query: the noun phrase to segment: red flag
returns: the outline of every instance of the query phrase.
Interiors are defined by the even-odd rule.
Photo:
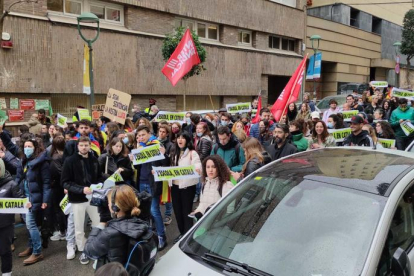
[[[164,67],[163,66],[162,72],[169,80],[173,86],[192,69],[192,67],[200,63],[200,59],[189,29],[187,29],[182,39]]]
[[[306,55],[292,76],[284,89],[272,107],[271,111],[275,120],[279,121],[282,116],[282,113],[285,112],[286,107],[291,103],[295,102],[298,99],[301,86],[303,79],[304,72],[306,65],[307,55]]]
[[[262,107],[262,105],[261,96],[259,96],[258,100],[258,104],[256,113],[254,118],[251,120],[251,124],[255,124],[260,122],[261,118],[260,117],[260,111]]]

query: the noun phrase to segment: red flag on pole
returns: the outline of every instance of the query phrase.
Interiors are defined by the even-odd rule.
[[[251,124],[255,124],[260,122],[261,118],[260,117],[260,111],[262,107],[262,105],[261,96],[259,96],[258,100],[258,104],[256,113],[254,118],[251,120]]]
[[[192,67],[200,63],[200,59],[189,29],[187,29],[182,39],[173,53],[163,68],[162,72],[169,80],[173,86],[192,69]]]
[[[307,55],[306,55],[292,76],[284,89],[272,107],[271,111],[275,120],[279,121],[282,115],[286,111],[286,107],[291,103],[295,102],[298,99],[301,86],[303,79],[304,72],[306,65]]]

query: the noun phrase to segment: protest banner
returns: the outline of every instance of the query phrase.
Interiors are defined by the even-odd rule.
[[[133,156],[133,165],[137,165],[155,161],[165,159],[165,157],[160,151],[160,144],[156,144],[151,146],[138,148],[131,151],[131,155]]]
[[[12,122],[24,121],[24,110],[8,110],[8,113],[9,121]]]
[[[379,138],[377,142],[381,144],[383,148],[395,148],[395,146],[396,140],[394,139],[385,139]]]
[[[6,99],[4,98],[0,98],[0,108],[2,109],[6,109],[7,108]]]
[[[49,106],[50,104],[48,99],[36,99],[35,102],[35,109],[38,110],[40,109],[49,110]]]
[[[92,119],[95,120],[99,119],[102,115],[103,117],[103,113],[105,106],[105,104],[95,104],[97,105],[92,105]]]
[[[98,183],[100,184],[91,184],[89,188],[92,190],[90,191],[98,190],[103,188],[103,183]],[[90,195],[86,195],[86,199],[87,198],[90,200],[92,198],[92,194],[88,194]]]
[[[20,109],[23,110],[30,110],[35,109],[35,103],[34,99],[20,99],[19,101]]]
[[[123,181],[123,177],[121,175],[117,170],[115,173],[110,176],[110,177],[106,179],[103,185],[103,186],[105,189],[110,188],[114,186],[115,186],[116,182],[120,182]]]
[[[412,91],[405,90],[401,89],[393,88],[391,93],[391,97],[405,98],[409,100],[414,100],[414,92]]]
[[[376,88],[381,88],[388,87],[388,82],[384,81],[372,81],[370,82],[371,86],[372,86]]]
[[[185,123],[185,118],[186,112],[175,112],[163,111],[159,111],[154,119],[155,122],[159,122],[164,120],[170,123],[178,122],[182,124]]]
[[[10,98],[10,109],[16,109],[20,108],[18,106],[18,98]]]
[[[360,112],[357,110],[350,110],[348,111],[342,111],[341,113],[343,114],[343,118],[345,122],[350,122],[352,117],[358,114]]]
[[[87,109],[78,108],[77,110],[79,118],[79,120],[81,120],[85,119],[91,121],[91,117],[89,113],[89,110]]]
[[[72,206],[70,202],[69,201],[67,193],[64,198],[61,201],[59,205],[61,209],[65,215],[69,215],[70,211],[71,213]]]
[[[336,142],[343,142],[344,138],[351,134],[351,129],[349,128],[345,128],[341,129],[328,129],[328,131],[334,138]]]
[[[162,181],[175,180],[186,179],[199,178],[199,175],[195,170],[194,164],[190,166],[186,166],[166,167],[151,167],[154,171],[154,177],[155,181]]]
[[[68,118],[58,113],[57,116],[57,124],[58,126],[63,128],[66,127],[67,119]]]
[[[226,104],[226,108],[228,113],[232,114],[241,113],[246,113],[251,112],[252,108],[251,109],[251,104],[250,102],[248,103],[242,103],[230,104]]]
[[[28,207],[27,209],[26,205],[28,201],[28,198],[0,198],[0,213],[7,214],[24,214],[28,212]]]
[[[112,120],[110,121],[121,123],[119,124],[124,124],[127,116],[128,110],[129,105],[131,100],[131,95],[111,88],[108,92],[104,111],[102,115],[108,118]]]
[[[414,127],[412,123],[407,121],[405,121],[400,124],[400,125],[406,136],[411,136],[414,132]]]

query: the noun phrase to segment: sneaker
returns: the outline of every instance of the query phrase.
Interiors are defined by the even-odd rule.
[[[12,272],[7,272],[9,273],[2,273],[2,276],[12,276]]]
[[[56,233],[52,236],[50,238],[51,241],[61,241],[66,240],[66,235],[62,234],[59,232],[54,232]]]
[[[197,195],[195,195],[193,202],[193,203],[197,203],[199,200],[199,196]]]
[[[96,259],[93,263],[93,266],[92,266],[95,271],[97,268],[98,259],[97,261]]]
[[[164,225],[168,225],[171,224],[172,220],[172,218],[168,216],[166,216],[163,221]]]
[[[164,250],[167,246],[168,245],[167,242],[166,236],[158,236],[159,242],[158,247],[158,251],[160,251]]]
[[[67,245],[67,260],[71,260],[75,258],[76,254],[76,247],[71,245]]]
[[[86,265],[90,262],[89,258],[84,254],[86,253],[82,253],[80,257],[79,258],[81,264]]]

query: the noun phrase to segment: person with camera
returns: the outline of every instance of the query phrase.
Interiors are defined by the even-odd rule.
[[[75,233],[76,244],[79,251],[83,252],[86,240],[84,231],[85,213],[87,212],[92,222],[92,226],[96,226],[100,223],[100,218],[96,207],[89,204],[89,199],[85,196],[93,194],[90,185],[99,183],[103,181],[98,160],[91,151],[91,140],[86,136],[81,136],[77,141],[77,146],[78,152],[69,157],[64,161],[61,180],[62,185],[68,192],[69,201],[72,205]],[[79,259],[82,264],[89,264],[89,259],[82,253]],[[74,257],[75,249],[68,247],[68,252]]]
[[[128,262],[128,258],[133,255],[128,248],[132,240],[138,243],[140,241],[145,240],[145,246],[151,245],[147,248],[156,248],[156,243],[151,238],[149,242],[145,239],[151,232],[148,223],[138,218],[141,212],[139,208],[140,204],[134,189],[127,185],[120,185],[114,187],[107,192],[108,205],[112,218],[104,229],[101,227],[94,227],[92,230],[86,243],[84,252],[89,258],[98,260],[97,265],[97,269],[109,262],[118,262],[124,265]],[[131,275],[136,275],[133,271],[137,268],[141,272],[149,262],[148,258],[143,257],[140,261],[142,263],[138,265],[131,259],[131,263],[135,265],[128,265],[127,269]]]

